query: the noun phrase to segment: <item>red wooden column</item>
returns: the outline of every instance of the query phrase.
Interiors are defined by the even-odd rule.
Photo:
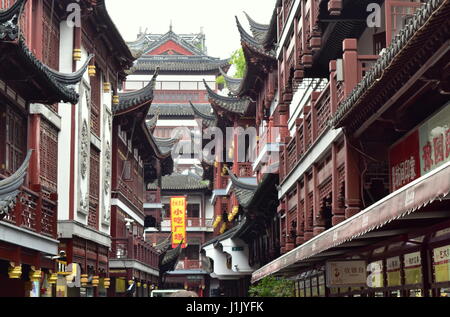
[[[333,143],[332,146],[332,216],[332,225],[334,226],[346,219],[345,218],[345,209],[340,208],[338,200],[339,200],[339,194],[340,189],[339,182],[339,177],[337,157],[338,153],[337,154],[338,148],[337,143]]]
[[[309,178],[308,174],[305,173],[303,177],[304,181],[304,234],[304,243],[312,238],[313,238],[313,228],[310,224],[309,218],[313,216],[314,215],[310,215],[311,207],[312,207],[309,200],[310,189]]]
[[[31,32],[31,39],[30,43],[31,47],[30,48],[38,60],[42,60],[43,56],[43,9],[43,0],[33,0],[32,5],[33,14],[31,24],[32,25]]]
[[[321,204],[319,194],[318,172],[318,168],[316,163],[313,166],[313,202],[314,206],[313,211],[313,222],[314,226],[313,231],[313,235],[316,236],[325,231],[325,228],[324,221],[318,218],[319,212],[320,212]]]
[[[344,84],[344,88],[345,96],[348,97],[358,82],[358,75],[357,68],[358,64],[357,59],[358,59],[357,46],[357,39],[345,39],[343,42],[343,62]]]
[[[303,207],[301,203],[303,195],[301,183],[301,180],[298,180],[297,183],[297,231],[296,246],[300,245],[304,243],[304,211]]]
[[[361,193],[360,178],[359,157],[357,152],[350,144],[350,142],[347,136],[345,136],[344,151],[345,149],[345,203],[346,207],[345,212],[345,217],[349,218],[358,213],[361,209],[361,199],[360,197]]]
[[[329,79],[330,83],[329,88],[330,86],[330,96],[331,114],[335,114],[338,107],[337,102],[337,84],[335,76],[336,76],[336,68],[337,70],[336,60],[332,60],[331,62],[330,60],[329,67],[330,77]]]
[[[41,118],[39,114],[33,114],[28,117],[30,118],[28,140],[29,148],[33,150],[33,152],[30,160],[29,167],[30,187],[36,186],[40,184],[40,128]]]

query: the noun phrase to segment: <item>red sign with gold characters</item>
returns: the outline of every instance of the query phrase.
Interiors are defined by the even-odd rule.
[[[172,237],[172,247],[175,248],[181,243],[183,242],[182,248],[186,248],[186,208],[187,204],[186,197],[171,197],[170,202],[171,219]]]
[[[391,190],[394,191],[400,188],[444,164],[450,160],[450,102],[443,107],[443,109],[433,116],[428,119],[416,129],[411,132],[408,136],[390,148],[390,166]]]

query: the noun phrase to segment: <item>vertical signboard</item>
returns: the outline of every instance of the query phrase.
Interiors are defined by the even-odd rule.
[[[181,243],[183,243],[182,247],[186,249],[186,241],[187,243],[186,234],[186,210],[187,204],[186,197],[171,197],[170,202],[171,219],[172,239],[172,247],[175,248]]]

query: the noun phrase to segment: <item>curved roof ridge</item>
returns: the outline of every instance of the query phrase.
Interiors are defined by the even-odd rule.
[[[238,29],[239,32],[241,36],[241,42],[243,42],[247,44],[247,46],[256,52],[272,59],[276,59],[276,53],[273,49],[271,50],[267,50],[260,42],[260,41],[252,36],[244,29],[237,16],[235,16],[236,22]]]
[[[140,104],[143,104],[152,100],[154,96],[154,90],[159,72],[159,69],[156,69],[155,73],[149,83],[144,87],[138,90],[123,93],[119,93],[119,105],[113,108],[113,112],[116,113],[122,111]]]
[[[241,87],[243,80],[242,78],[235,78],[230,76],[221,68],[219,68],[219,70],[222,76],[223,76],[226,83],[226,85],[228,89],[233,95],[237,95]]]
[[[194,114],[202,119],[209,120],[215,120],[217,119],[215,115],[209,115],[204,113],[199,110],[198,109],[192,102],[193,101],[189,101],[190,105],[194,112]]]
[[[218,94],[211,89],[208,85],[204,79],[203,81],[205,86],[208,93],[210,99],[214,101],[213,103],[224,110],[241,115],[245,114],[252,100],[248,97],[224,96]]]
[[[80,69],[75,72],[71,73],[65,73],[57,71],[44,64],[43,63],[44,66],[52,75],[54,77],[60,82],[66,85],[73,85],[79,83],[87,69],[90,62],[95,55],[94,54],[90,54]]]
[[[259,23],[254,20],[244,11],[244,13],[246,16],[250,26],[250,29],[254,37],[261,45],[268,32],[271,25],[267,24],[263,24]]]
[[[236,175],[226,166],[225,167],[229,175],[232,182],[233,186],[242,189],[244,189],[253,191],[257,189],[258,187],[258,185],[254,185],[250,184],[240,181]]]

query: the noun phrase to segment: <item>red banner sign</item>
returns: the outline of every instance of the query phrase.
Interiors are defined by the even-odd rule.
[[[393,146],[390,150],[390,174],[391,190],[395,191],[400,188],[440,166],[450,160],[450,104],[447,104],[442,110],[427,120],[405,138]]]
[[[170,202],[171,219],[172,237],[172,247],[175,248],[181,243],[183,243],[182,248],[186,248],[187,237],[186,234],[186,214],[187,204],[186,197],[171,197]]]

